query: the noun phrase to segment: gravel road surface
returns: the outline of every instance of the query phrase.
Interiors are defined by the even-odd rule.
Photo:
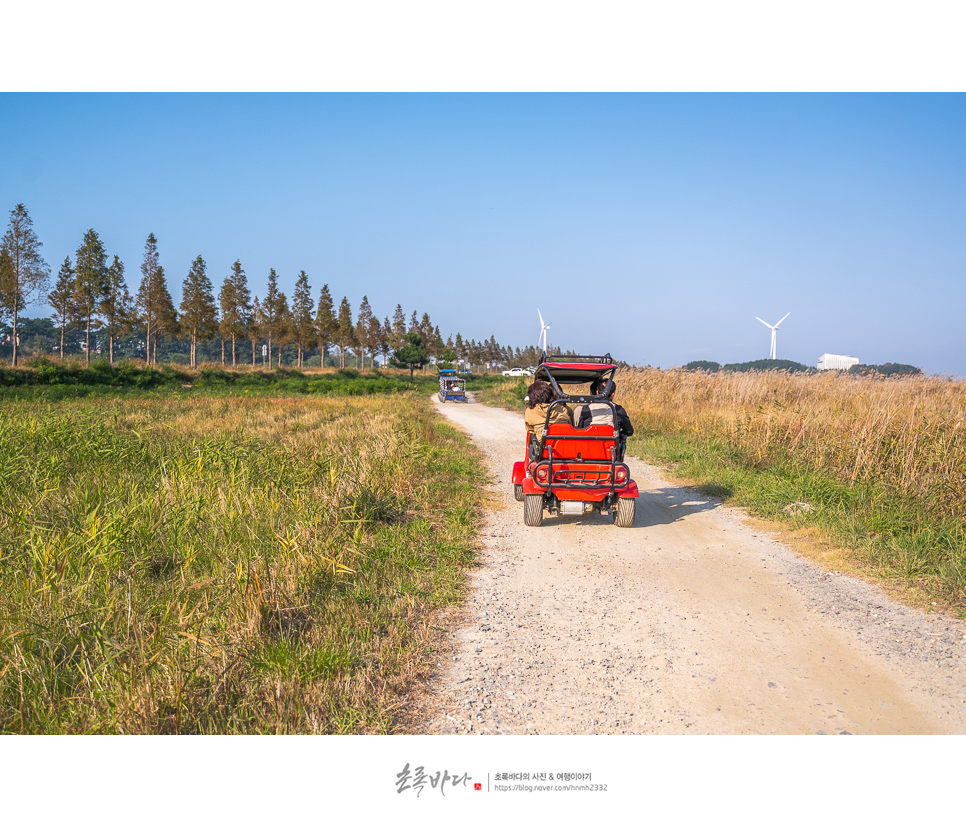
[[[482,534],[481,565],[473,572],[469,599],[452,624],[438,668],[412,711],[405,732],[424,734],[955,734],[966,732],[966,622],[903,607],[861,580],[830,573],[792,553],[775,535],[758,532],[745,522],[745,515],[689,489],[671,485],[653,466],[627,458],[641,492],[633,528],[617,528],[609,517],[545,517],[541,528],[523,526],[523,504],[513,500],[510,472],[523,447],[523,416],[473,403],[437,403],[438,410],[465,430],[484,453],[493,477],[494,510],[488,512]]]

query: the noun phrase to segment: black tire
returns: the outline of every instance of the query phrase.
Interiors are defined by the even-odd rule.
[[[616,526],[623,527],[632,527],[635,516],[636,502],[634,498],[618,498],[617,505],[614,514],[614,522]]]
[[[524,496],[524,518],[526,526],[538,527],[542,525],[544,504],[544,496],[540,494],[532,495],[529,494]]]
[[[519,484],[514,484],[514,496],[516,501],[522,502],[524,499],[523,487]]]
[[[444,402],[444,397],[442,393],[438,393],[438,397],[440,402]]]

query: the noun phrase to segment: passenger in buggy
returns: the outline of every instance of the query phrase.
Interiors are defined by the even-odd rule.
[[[549,404],[556,398],[551,385],[545,381],[539,380],[529,385],[527,397],[528,406],[524,414],[525,426],[529,436],[539,445],[539,440],[543,437],[548,411],[550,415],[549,424],[558,424],[573,425],[573,417],[569,406],[565,403]],[[535,457],[532,441],[530,444],[531,458]]]
[[[592,402],[580,406],[576,416],[575,426],[579,429],[587,428],[592,425],[604,425],[613,426],[615,410],[617,416],[619,437],[619,460],[623,460],[626,438],[633,435],[634,431],[632,424],[626,412],[622,406],[614,404],[613,411],[608,404],[600,402]],[[605,397],[612,401],[617,386],[612,380],[606,383],[601,380],[595,380],[591,385],[590,392],[593,397]]]

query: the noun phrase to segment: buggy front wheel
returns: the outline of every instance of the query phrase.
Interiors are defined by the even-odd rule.
[[[524,515],[525,525],[537,527],[541,526],[543,518],[544,498],[543,494],[528,494],[524,496]]]
[[[524,499],[523,486],[520,484],[514,484],[514,496],[516,501],[522,502]]]
[[[627,498],[619,497],[614,514],[614,521],[616,526],[623,527],[632,527],[635,516],[636,503],[634,498]]]

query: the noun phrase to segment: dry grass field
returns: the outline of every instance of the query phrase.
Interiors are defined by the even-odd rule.
[[[632,448],[675,465],[678,472],[705,486],[709,492],[745,505],[765,516],[780,517],[787,506],[801,502],[811,507],[794,524],[817,527],[837,546],[844,546],[862,568],[885,580],[899,580],[923,590],[935,601],[966,612],[966,383],[944,379],[920,377],[899,378],[863,377],[845,374],[800,375],[781,373],[702,374],[677,371],[645,370],[621,373],[618,396],[640,428]]]
[[[810,534],[818,551],[836,550],[856,571],[909,593],[921,603],[943,605],[966,616],[966,383],[929,377],[885,378],[832,373],[810,375],[767,372],[712,374],[674,370],[619,370],[616,400],[626,408],[637,431],[627,447],[634,454],[669,466],[671,473],[719,498],[748,508],[755,514]],[[488,402],[522,411],[525,381],[513,381],[481,394]],[[806,510],[794,516],[785,508]]]
[[[922,511],[936,517],[966,519],[966,384],[937,378],[873,378],[831,373],[815,376],[775,373],[750,373],[722,375],[668,371],[640,371],[621,375],[621,401],[634,412],[643,429],[668,433],[686,432],[700,437],[726,439],[741,451],[751,465],[759,465],[794,460],[831,474],[847,485],[876,485],[914,500]]]

